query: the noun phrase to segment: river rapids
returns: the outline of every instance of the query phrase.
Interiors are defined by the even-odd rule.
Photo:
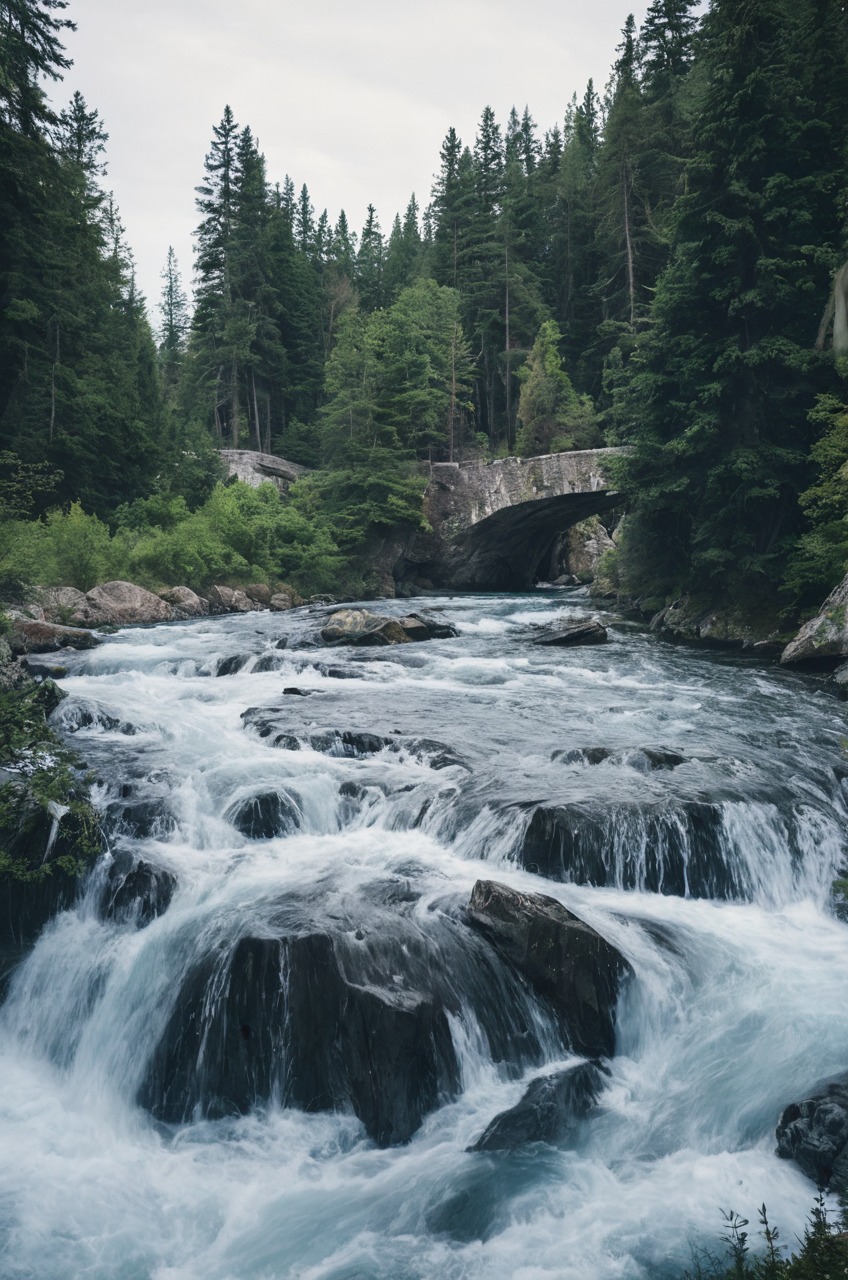
[[[817,681],[736,657],[677,648],[613,617],[610,644],[589,649],[535,648],[533,626],[592,612],[583,591],[427,600],[458,637],[388,648],[327,648],[320,642],[321,608],[217,618],[119,632],[94,651],[72,657],[54,723],[90,766],[110,848],[70,909],[53,919],[14,976],[0,1016],[0,1273],[4,1280],[638,1280],[675,1276],[722,1233],[722,1209],[755,1219],[763,1200],[786,1241],[801,1231],[816,1190],[793,1165],[775,1156],[774,1128],[782,1107],[848,1066],[848,930],[831,912],[831,882],[846,862],[845,708]],[[542,1002],[487,956],[463,914],[479,879],[556,898],[616,947],[633,968],[617,1000],[615,1042],[597,1102],[563,1142],[522,1144],[505,1151],[470,1150],[493,1119],[519,1102],[530,1083],[576,1060]],[[445,1071],[430,1075],[410,1136],[332,1101],[332,1070],[323,1093],[295,1088],[292,1064],[301,1037],[348,1035],[343,1021],[328,1033],[319,976],[339,963],[354,991],[403,1017],[429,982],[442,993]],[[246,992],[264,944],[282,933],[298,941],[317,939],[307,981],[267,1062],[250,1067],[255,1106],[228,1106],[227,1082],[257,1035],[257,1009],[233,1030],[226,1021],[238,960]],[[399,1024],[388,1019],[374,1070],[390,1070]],[[295,1005],[295,943],[273,997]],[[388,602],[380,611],[401,615],[410,602]]]

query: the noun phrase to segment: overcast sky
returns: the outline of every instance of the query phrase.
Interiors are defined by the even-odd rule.
[[[249,124],[266,156],[271,182],[290,174],[298,187],[305,181],[317,211],[327,208],[333,222],[343,206],[354,229],[361,230],[367,204],[374,202],[385,233],[414,190],[422,206],[427,203],[442,141],[451,124],[470,145],[483,107],[490,104],[503,124],[510,108],[528,105],[542,132],[561,120],[574,90],[581,96],[590,77],[603,89],[628,11],[642,21],[648,0],[540,0],[522,11],[512,0],[357,0],[322,0],[313,4],[282,0],[71,0],[68,12],[79,28],[66,39],[74,64],[53,96],[62,104],[76,88],[99,111],[108,132],[109,187],[113,188],[137,263],[139,282],[158,324],[159,275],[170,243],[175,247],[187,288],[192,274],[192,232],[197,222],[194,197],[213,129],[228,102],[241,126]]]

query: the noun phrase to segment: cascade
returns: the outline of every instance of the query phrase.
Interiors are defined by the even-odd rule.
[[[695,1246],[716,1240],[724,1207],[753,1219],[763,1199],[786,1239],[802,1229],[815,1189],[794,1165],[776,1157],[774,1129],[783,1106],[824,1078],[848,1070],[848,930],[831,912],[831,883],[846,861],[846,793],[841,760],[847,710],[815,680],[732,656],[675,648],[612,618],[610,644],[573,650],[533,647],[533,626],[592,612],[583,590],[428,600],[459,631],[457,637],[381,649],[328,648],[320,642],[321,610],[222,617],[120,632],[70,661],[53,723],[91,767],[109,850],[17,968],[0,1011],[0,1246],[4,1277],[187,1280],[422,1278],[628,1280],[679,1275]]]

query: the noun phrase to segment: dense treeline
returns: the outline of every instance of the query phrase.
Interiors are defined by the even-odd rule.
[[[78,93],[62,114],[51,113],[42,86],[65,69],[63,0],[1,2],[0,132],[2,317],[0,324],[0,447],[53,477],[34,497],[35,511],[77,500],[116,529],[127,529],[126,504],[159,495],[145,510],[153,531],[167,532],[181,501],[188,516],[208,503],[215,481],[214,446],[270,449],[316,469],[298,503],[323,548],[354,549],[374,526],[420,519],[421,461],[623,443],[634,447],[620,477],[632,506],[617,568],[624,591],[650,605],[686,591],[792,607],[809,603],[843,573],[848,559],[846,399],[838,359],[844,300],[815,337],[847,245],[848,19],[840,0],[715,0],[702,18],[696,0],[652,0],[641,29],[628,17],[607,86],[573,97],[562,122],[541,135],[529,111],[512,111],[503,128],[487,106],[472,141],[447,132],[430,201],[422,210],[414,194],[385,235],[372,205],[360,232],[315,210],[308,188],[268,175],[258,140],[228,106],[214,128],[199,187],[193,310],[171,251],[164,270],[158,350],[150,332],[116,211],[103,185],[105,129]]]

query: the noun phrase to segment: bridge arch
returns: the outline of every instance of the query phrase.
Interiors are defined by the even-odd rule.
[[[556,541],[569,526],[622,504],[610,476],[610,460],[624,451],[620,449],[599,449],[547,455],[533,458],[508,458],[489,463],[433,464],[425,497],[425,511],[432,533],[412,541],[396,576],[410,584],[426,582],[437,588],[461,590],[520,590],[532,587],[549,564]]]

